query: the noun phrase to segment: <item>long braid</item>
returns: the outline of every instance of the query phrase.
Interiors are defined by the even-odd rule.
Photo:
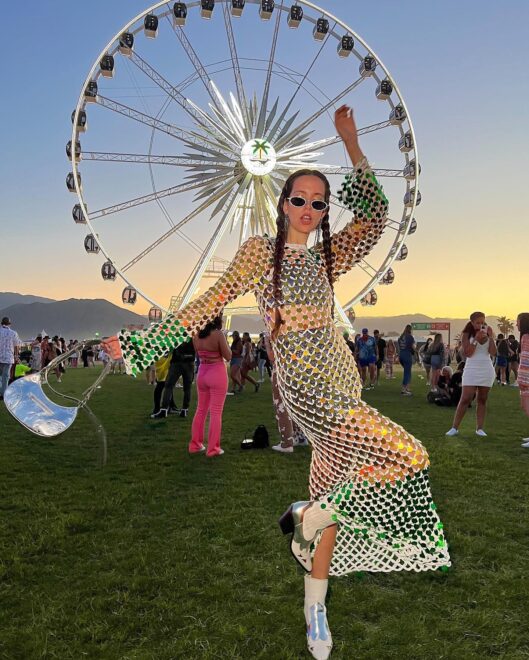
[[[277,229],[274,254],[273,287],[273,293],[276,304],[274,327],[271,333],[271,338],[275,341],[284,322],[281,318],[280,311],[282,298],[281,273],[287,235],[287,224],[283,208],[285,200],[290,196],[295,180],[302,176],[315,176],[321,179],[325,185],[325,200],[328,204],[330,197],[330,185],[328,180],[319,170],[303,169],[293,173],[286,181],[278,201],[276,225]],[[333,255],[331,249],[331,238],[328,211],[322,219],[321,224],[325,262],[327,275],[331,289],[333,290]],[[334,315],[334,297],[333,295],[332,311]]]
[[[326,213],[321,222],[322,240],[326,269],[329,284],[332,293],[331,314],[331,318],[334,318],[334,288],[333,284],[334,276],[333,278],[334,266],[334,256],[331,247],[331,235],[329,217],[330,214]]]
[[[280,311],[282,295],[281,279],[282,261],[284,256],[286,237],[287,234],[286,221],[282,206],[284,199],[283,193],[280,197],[278,205],[278,215],[276,223],[277,227],[274,255],[273,286],[274,299],[277,305],[275,312],[274,327],[271,334],[273,340],[275,341],[280,331],[280,326],[285,323],[281,318]]]

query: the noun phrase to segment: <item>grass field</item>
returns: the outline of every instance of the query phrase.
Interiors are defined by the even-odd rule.
[[[164,659],[175,658],[305,659],[304,619],[302,611],[303,581],[277,525],[277,518],[291,501],[306,498],[310,449],[300,448],[291,456],[268,451],[241,452],[238,445],[247,432],[264,422],[276,437],[269,383],[257,395],[250,391],[227,399],[223,427],[224,456],[213,459],[187,455],[191,418],[150,421],[152,390],[144,380],[110,375],[94,397],[92,408],[103,422],[109,438],[108,463],[100,467],[100,448],[91,423],[83,414],[68,432],[54,440],[42,440],[19,427],[0,404],[0,657],[9,659],[56,658]],[[529,422],[520,412],[517,389],[495,387],[491,395],[486,440],[474,436],[474,410],[465,420],[459,438],[444,438],[454,412],[425,403],[426,385],[414,375],[414,397],[400,398],[398,381],[383,381],[377,390],[366,393],[366,400],[400,423],[425,443],[430,453],[433,494],[446,531],[453,562],[451,571],[416,574],[358,574],[330,581],[329,620],[335,643],[334,659],[418,659],[529,658],[529,451],[520,447],[521,436],[529,436]],[[62,391],[79,392],[95,378],[93,369],[66,373]]]

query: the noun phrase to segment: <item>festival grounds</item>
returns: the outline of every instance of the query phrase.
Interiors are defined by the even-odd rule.
[[[310,448],[298,448],[292,456],[266,450],[240,451],[239,442],[260,423],[265,423],[274,442],[277,435],[268,381],[257,396],[250,387],[243,395],[227,398],[223,423],[223,457],[188,456],[187,445],[196,398],[195,391],[189,418],[148,419],[153,391],[144,380],[109,375],[90,403],[108,434],[108,461],[101,467],[101,449],[92,424],[83,413],[71,430],[53,440],[40,439],[21,428],[2,407],[0,411],[0,658],[216,659],[295,659],[308,657],[302,612],[303,582],[276,520],[289,503],[307,495]],[[466,416],[458,438],[444,438],[454,411],[426,403],[426,383],[413,372],[413,397],[399,397],[399,380],[383,380],[378,388],[365,394],[365,400],[408,429],[425,444],[430,454],[433,495],[445,527],[453,563],[449,572],[356,574],[330,582],[329,621],[335,642],[333,659],[419,659],[528,658],[529,454],[519,443],[527,434],[527,421],[520,411],[518,389],[493,387],[489,401],[486,439],[474,436],[474,412]],[[75,394],[93,382],[94,370],[69,370],[61,391]]]

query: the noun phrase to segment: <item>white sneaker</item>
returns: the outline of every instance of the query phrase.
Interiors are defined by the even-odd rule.
[[[280,442],[279,444],[275,445],[272,446],[272,449],[278,452],[285,453],[293,453],[294,449],[293,446],[285,447],[283,447]]]
[[[487,437],[487,433],[482,429],[477,429],[475,433],[476,433],[477,436],[482,437]]]
[[[517,381],[514,382],[509,385],[512,387],[519,387],[519,385]]]
[[[521,446],[525,448],[529,448],[529,438],[523,438],[523,440],[521,444]]]
[[[458,429],[452,427],[449,431],[445,433],[445,436],[451,437],[456,436],[459,434]]]

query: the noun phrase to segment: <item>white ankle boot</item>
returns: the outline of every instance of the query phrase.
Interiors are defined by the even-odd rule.
[[[328,579],[318,579],[314,578],[310,575],[305,575],[305,599],[304,610],[307,628],[307,647],[312,656],[318,660],[327,660],[331,654],[332,646],[332,638],[328,624],[325,602],[328,583]]]
[[[312,561],[310,553],[310,549],[319,532],[336,523],[333,519],[334,509],[329,503],[316,500],[311,502],[297,502],[291,505],[281,518],[279,524],[284,534],[292,534],[291,550],[294,557],[306,571],[310,572],[312,568]]]

